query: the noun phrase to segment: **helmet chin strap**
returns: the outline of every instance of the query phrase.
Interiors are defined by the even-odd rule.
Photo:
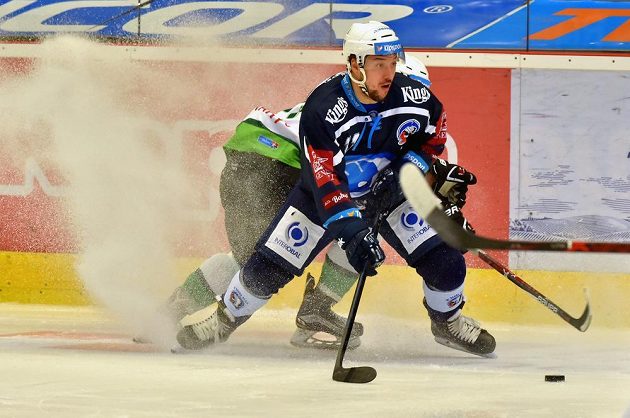
[[[351,81],[358,85],[363,93],[367,96],[371,98],[368,92],[368,90],[365,83],[366,83],[367,77],[364,68],[360,67],[359,66],[359,70],[362,76],[362,81],[360,81],[356,79],[352,76],[350,64],[347,64],[347,72]]]

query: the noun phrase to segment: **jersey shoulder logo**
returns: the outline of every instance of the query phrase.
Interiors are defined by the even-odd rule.
[[[398,140],[398,145],[402,146],[406,143],[408,138],[415,133],[421,131],[421,125],[419,121],[415,119],[409,119],[400,124],[397,129],[396,136]]]
[[[420,104],[428,101],[431,96],[430,92],[425,87],[419,88],[413,88],[410,86],[405,86],[401,88],[403,94],[403,98],[405,103],[410,101],[417,104]]]
[[[340,122],[344,119],[348,112],[348,104],[344,98],[338,96],[337,102],[332,108],[328,109],[326,115],[325,120],[332,124],[335,124]]]

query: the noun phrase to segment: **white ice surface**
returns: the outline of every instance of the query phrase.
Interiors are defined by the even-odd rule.
[[[292,332],[293,311],[262,311],[234,334],[227,343],[207,351],[182,354],[156,351],[152,346],[131,343],[124,326],[98,309],[0,304],[0,417],[338,417],[630,417],[630,331],[592,328],[583,334],[559,321],[558,327],[522,327],[499,323],[485,324],[497,338],[496,359],[479,358],[440,346],[433,341],[427,320],[420,319],[416,322],[358,315],[367,328],[362,347],[346,355],[345,366],[368,365],[377,368],[378,376],[372,383],[361,385],[334,382],[331,378],[336,353],[295,349],[288,342]],[[545,383],[545,374],[564,374],[565,383]]]

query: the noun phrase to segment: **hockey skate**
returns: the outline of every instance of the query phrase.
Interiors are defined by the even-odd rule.
[[[431,319],[431,330],[437,342],[448,347],[481,356],[489,356],[494,351],[496,344],[494,337],[483,328],[482,329],[480,324],[471,318],[463,316],[460,309],[449,321],[441,322]]]
[[[182,287],[177,287],[164,305],[159,309],[176,324],[186,316],[191,314],[202,308]]]
[[[250,317],[234,317],[226,307],[221,297],[217,296],[217,303],[186,316],[180,322],[182,328],[177,335],[177,340],[181,347],[190,350],[199,350],[219,342],[225,342],[236,328],[246,321]]]
[[[326,295],[315,287],[315,278],[309,274],[307,278],[303,301],[296,317],[296,324],[298,328],[294,333],[290,341],[292,345],[299,347],[323,349],[336,349],[340,346],[347,319],[332,311],[332,306],[336,301],[331,297]],[[363,333],[363,327],[362,323],[354,322],[347,349],[354,349],[360,346],[360,337]]]
[[[169,325],[176,327],[179,327],[179,323],[184,317],[197,311],[203,307],[198,304],[181,286],[176,288],[167,301],[162,304],[157,310],[157,314],[159,317],[169,321]],[[148,344],[152,343],[151,339],[143,335],[137,335],[131,338],[135,342],[141,344]]]

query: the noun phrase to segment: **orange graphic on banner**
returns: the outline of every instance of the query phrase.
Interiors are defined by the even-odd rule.
[[[533,40],[551,40],[556,39],[610,17],[617,17],[624,16],[630,18],[630,9],[584,9],[571,8],[558,11],[555,15],[574,16],[574,17],[551,27],[535,33],[529,37]],[[603,39],[604,41],[623,42],[630,42],[630,20],[628,20],[607,35]]]

